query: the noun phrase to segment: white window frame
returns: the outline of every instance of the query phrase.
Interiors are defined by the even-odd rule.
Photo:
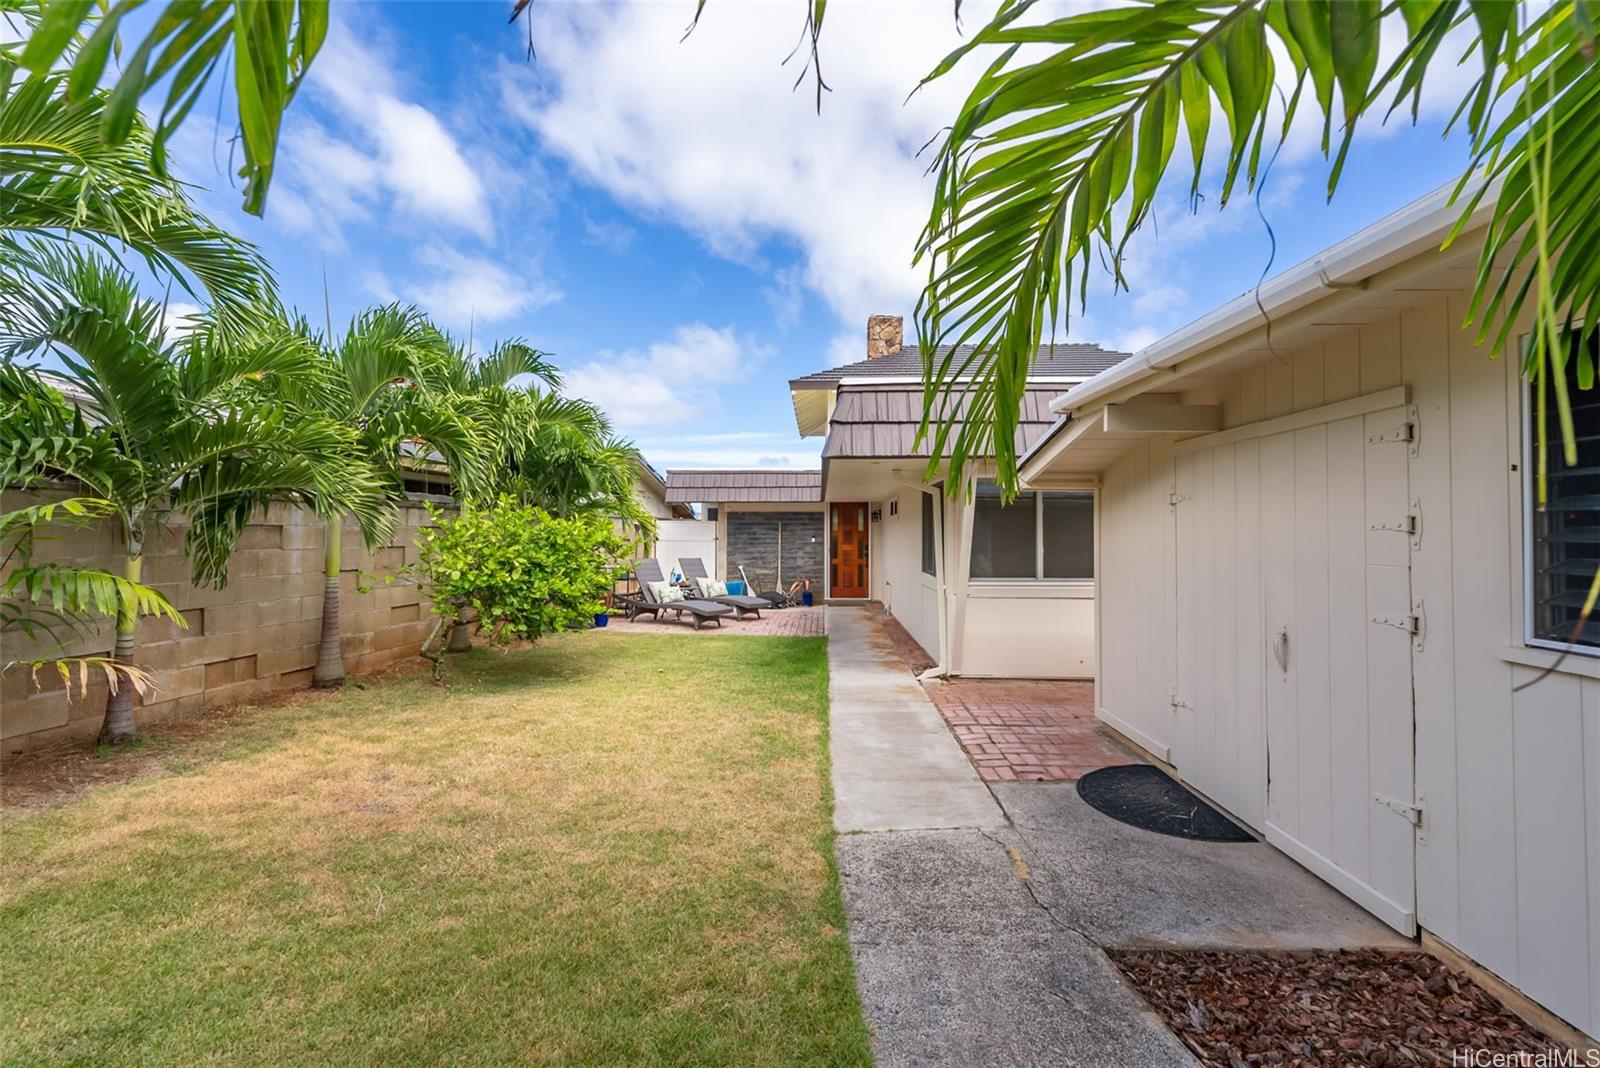
[[[1026,490],[1018,496],[1031,495],[1034,502],[1035,568],[1033,577],[980,577],[971,574],[971,558],[974,546],[969,544],[967,548],[969,582],[974,585],[994,586],[1015,585],[1068,587],[1078,588],[1094,586],[1098,576],[1071,578],[1047,578],[1043,576],[1045,547],[1043,528],[1043,498],[1045,493],[1056,492],[1089,495],[1091,502],[1091,565],[1098,572],[1098,529],[1099,515],[1098,490],[1091,488],[1080,489]],[[978,480],[993,482],[992,478]]]
[[[1521,397],[1521,425],[1519,429],[1520,445],[1522,499],[1521,503],[1523,572],[1523,644],[1528,647],[1557,651],[1572,656],[1600,659],[1600,646],[1573,644],[1535,636],[1536,600],[1534,511],[1536,498],[1534,479],[1534,441],[1535,433],[1532,385],[1525,377],[1518,375]]]

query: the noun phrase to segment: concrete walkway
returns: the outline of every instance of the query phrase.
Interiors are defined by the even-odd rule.
[[[1223,844],[1181,841],[1121,825],[1084,805],[1070,784],[983,784],[923,691],[865,609],[827,609],[836,841],[858,982],[879,1065],[1184,1065],[1198,1064],[1111,964],[1106,949],[1187,946],[1211,948],[1319,948],[1407,944],[1285,856],[1263,843]]]
[[[842,832],[963,828],[998,828],[1005,825],[1004,815],[919,684],[912,677],[867,609],[848,607],[826,608],[830,677],[830,727],[836,829]]]

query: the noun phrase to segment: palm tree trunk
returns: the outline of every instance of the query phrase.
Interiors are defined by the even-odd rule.
[[[130,741],[136,735],[133,711],[134,686],[131,679],[119,669],[116,690],[108,698],[106,712],[99,738],[100,743],[115,745]],[[115,646],[113,656],[118,668],[132,665],[137,621],[137,608],[130,600],[121,600],[118,606]],[[142,552],[131,550],[125,562],[124,577],[133,582],[140,581],[142,570]]]
[[[342,642],[340,612],[341,585],[340,581],[342,516],[336,515],[326,519],[325,581],[321,633],[318,656],[313,675],[313,685],[319,687],[339,686],[345,676],[342,660]]]

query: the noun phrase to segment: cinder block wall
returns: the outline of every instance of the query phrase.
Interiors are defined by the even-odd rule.
[[[746,568],[752,580],[766,590],[776,587],[780,522],[782,526],[782,581],[785,588],[803,578],[810,579],[814,590],[822,591],[824,542],[823,514],[819,512],[751,512],[729,511],[726,515],[726,557],[728,574],[737,578],[740,565]]]
[[[245,701],[276,691],[309,687],[320,637],[325,533],[321,520],[308,511],[275,504],[247,528],[231,561],[229,583],[221,589],[197,588],[190,583],[190,564],[182,549],[184,530],[180,525],[161,533],[147,549],[143,578],[167,596],[189,624],[185,630],[166,620],[146,618],[139,623],[136,662],[152,673],[158,689],[135,708],[140,725],[180,718],[203,709]],[[342,636],[345,670],[353,675],[416,656],[434,621],[416,586],[406,580],[385,586],[381,577],[417,560],[416,533],[430,518],[420,504],[403,506],[391,543],[368,553],[353,522],[346,520],[342,541]],[[103,677],[91,677],[87,693],[68,692],[54,671],[32,679],[19,667],[0,677],[0,757],[10,757],[49,744],[95,737],[103,717],[107,689]],[[113,524],[49,527],[50,541],[38,546],[37,558],[97,566],[121,573],[122,558]],[[0,636],[0,665],[48,653],[47,645],[10,632]],[[108,654],[115,637],[110,622],[68,646],[68,652]],[[7,491],[3,507],[9,510],[40,499]]]

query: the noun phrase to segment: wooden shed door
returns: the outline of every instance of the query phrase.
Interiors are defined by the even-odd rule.
[[[1404,409],[1393,409],[1177,456],[1177,669],[1175,761],[1183,777],[1264,833],[1272,842],[1390,925],[1415,934],[1414,709],[1412,694],[1408,444],[1396,432],[1407,420]]]
[[[868,572],[868,511],[866,503],[833,503],[830,507],[830,527],[831,579],[829,596],[837,598],[865,598],[869,595]]]

